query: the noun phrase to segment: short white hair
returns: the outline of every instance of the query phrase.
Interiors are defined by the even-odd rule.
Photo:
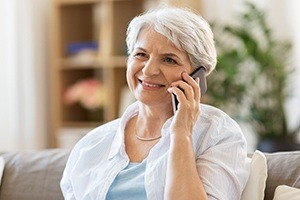
[[[183,8],[172,7],[164,5],[148,11],[136,17],[129,23],[126,40],[128,54],[132,53],[139,34],[143,28],[148,27],[154,28],[159,33],[163,35],[167,38],[179,49],[187,53],[194,68],[201,66],[205,67],[207,75],[215,68],[217,60],[216,50],[213,37],[213,34],[209,24],[199,15],[187,9]]]

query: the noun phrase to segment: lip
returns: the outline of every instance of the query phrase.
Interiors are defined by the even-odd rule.
[[[164,87],[165,87],[165,85],[152,82],[139,79],[138,80],[140,84],[141,84],[143,88],[148,89],[158,89]]]

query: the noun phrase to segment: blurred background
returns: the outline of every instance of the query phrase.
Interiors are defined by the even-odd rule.
[[[296,0],[283,1],[279,0],[253,0],[249,1],[239,0],[131,0],[117,1],[83,0],[0,0],[0,61],[1,65],[0,82],[0,151],[53,148],[71,148],[82,136],[95,127],[119,116],[133,99],[126,86],[125,75],[126,59],[125,32],[128,21],[134,16],[161,2],[182,6],[187,6],[200,13],[213,27],[219,56],[217,68],[208,79],[208,91],[203,101],[216,106],[224,110],[239,123],[247,139],[249,152],[259,148],[265,151],[275,151],[299,149],[300,109],[300,31],[299,14],[300,2]],[[275,144],[269,150],[266,145]]]

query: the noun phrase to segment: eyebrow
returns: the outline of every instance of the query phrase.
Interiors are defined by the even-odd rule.
[[[179,59],[180,59],[176,54],[172,53],[164,53],[163,55],[167,57],[175,57]]]
[[[136,47],[135,50],[141,50],[145,52],[147,52],[146,49],[145,49],[141,47]]]
[[[173,53],[163,53],[162,55],[166,56],[167,57],[175,57],[179,59],[180,59],[180,57]],[[147,52],[147,50],[141,47],[137,47],[134,49],[142,50],[140,51]]]

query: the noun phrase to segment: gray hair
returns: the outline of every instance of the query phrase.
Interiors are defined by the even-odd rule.
[[[206,68],[207,75],[215,68],[217,60],[216,49],[214,43],[213,34],[209,24],[199,15],[187,9],[166,6],[162,6],[144,13],[141,15],[135,17],[130,23],[127,30],[127,36],[126,41],[128,54],[131,54],[140,32],[144,27],[152,27],[159,33],[163,35],[171,41],[176,47],[182,51],[187,52],[188,55],[193,67],[197,67],[202,66]]]

